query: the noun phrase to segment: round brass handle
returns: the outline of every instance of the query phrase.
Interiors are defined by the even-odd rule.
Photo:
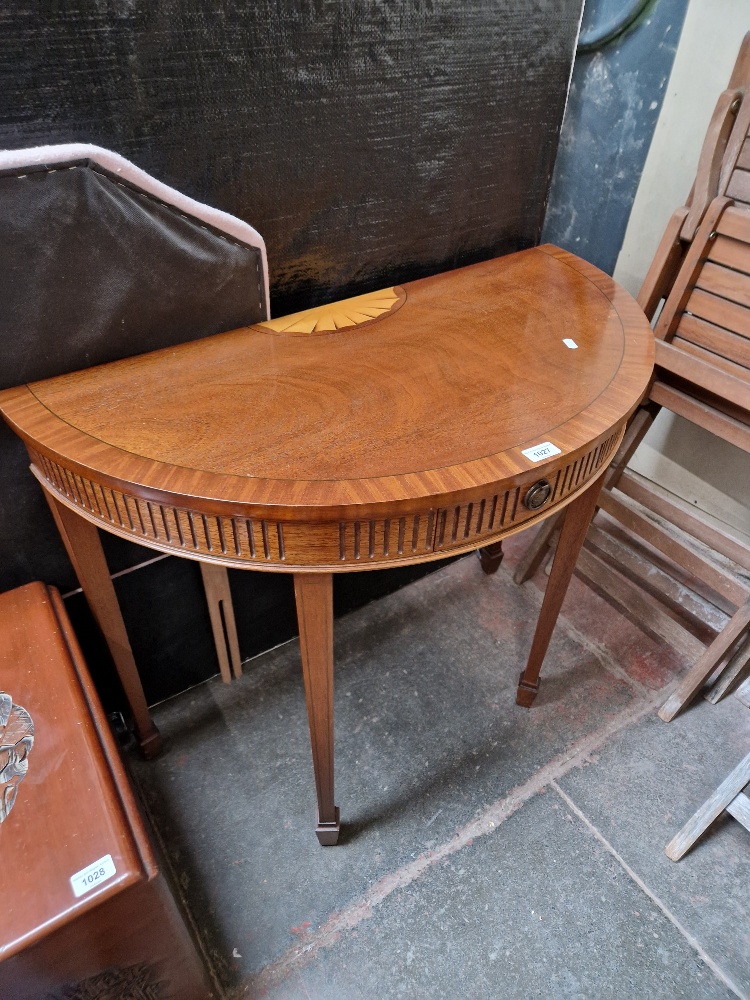
[[[531,510],[536,510],[542,507],[546,503],[550,496],[551,492],[551,487],[549,482],[545,480],[540,480],[528,489],[523,500],[524,505]]]

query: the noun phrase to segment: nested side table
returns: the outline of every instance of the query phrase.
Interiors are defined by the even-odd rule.
[[[652,331],[635,301],[608,276],[567,252],[545,246],[194,342],[0,393],[0,412],[24,440],[85,593],[113,652],[145,753],[157,751],[159,736],[149,716],[96,527],[160,550],[198,560],[205,565],[293,573],[318,804],[318,838],[322,844],[335,844],[340,826],[333,785],[332,574],[422,562],[482,547],[485,570],[496,568],[502,539],[567,506],[565,521],[529,658],[518,685],[517,702],[528,707],[537,693],[540,668],[608,463],[614,455],[628,417],[647,388],[653,365]]]

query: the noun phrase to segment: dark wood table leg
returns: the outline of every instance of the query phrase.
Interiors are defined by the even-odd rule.
[[[154,757],[161,749],[161,737],[151,718],[129,641],[96,526],[70,509],[45,490],[45,495],[87,601],[108,645],[133,716],[138,742],[145,757]]]
[[[567,506],[564,520],[550,575],[543,600],[531,649],[525,670],[521,674],[516,697],[517,704],[527,708],[531,706],[538,691],[541,666],[582,545],[595,510],[604,479],[601,475],[588,489]]]
[[[331,846],[337,843],[340,828],[339,811],[334,802],[333,618],[332,577],[330,573],[294,574],[295,593],[300,636],[300,643],[318,806],[317,838],[322,846]]]
[[[504,555],[502,547],[502,541],[498,541],[478,549],[477,552],[481,567],[485,574],[492,575],[496,573],[500,566]]]

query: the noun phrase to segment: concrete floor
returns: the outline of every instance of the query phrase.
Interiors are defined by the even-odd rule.
[[[277,1000],[428,998],[750,997],[750,834],[726,816],[678,865],[663,855],[666,843],[747,751],[750,740],[750,713],[733,696],[714,706],[702,701],[667,726],[655,714],[684,665],[668,647],[659,646],[575,578],[545,664],[540,693],[531,712],[514,705],[514,690],[539,606],[541,579],[517,588],[510,573],[528,538],[509,541],[499,574],[485,578],[472,555],[336,622],[336,785],[343,829],[338,847],[321,849],[314,835],[315,801],[298,645],[292,642],[247,663],[244,678],[226,687],[216,678],[155,710],[167,750],[154,762],[133,761],[133,772],[226,997]]]

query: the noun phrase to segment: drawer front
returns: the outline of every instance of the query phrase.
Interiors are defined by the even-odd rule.
[[[543,497],[528,494],[541,482],[535,479],[506,491],[494,492],[466,503],[439,507],[424,514],[398,519],[354,521],[342,524],[340,560],[349,563],[378,563],[432,556],[480,547],[483,541],[520,528],[525,523],[545,515],[598,474],[613,457],[623,432],[618,430],[574,461],[560,464],[543,481],[550,490],[540,507],[532,504]]]

